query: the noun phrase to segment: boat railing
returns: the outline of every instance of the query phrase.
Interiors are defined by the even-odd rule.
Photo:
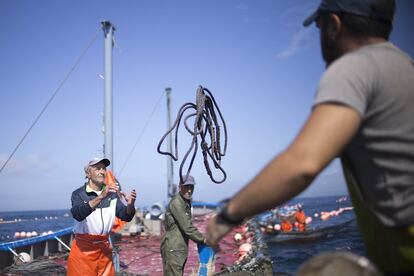
[[[40,256],[48,256],[53,253],[70,251],[70,245],[72,241],[73,237],[73,227],[70,227],[48,234],[35,237],[27,238],[0,244],[0,270],[14,263],[14,260],[17,258],[24,262],[26,261],[21,257],[20,253],[26,253],[30,255],[31,261]]]

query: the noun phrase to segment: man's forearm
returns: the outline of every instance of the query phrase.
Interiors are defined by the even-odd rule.
[[[135,213],[135,208],[133,202],[132,204],[128,204],[127,207],[127,214],[129,215],[133,213]]]
[[[89,206],[93,209],[95,209],[100,203],[103,199],[101,196],[98,196],[88,202]]]
[[[311,182],[316,174],[307,168],[305,164],[301,164],[291,152],[285,152],[273,160],[245,187],[238,193],[234,197],[229,203],[228,208],[228,215],[235,220],[249,217],[270,209],[283,203],[302,192]]]

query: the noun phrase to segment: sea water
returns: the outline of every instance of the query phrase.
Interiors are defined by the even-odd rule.
[[[268,254],[273,263],[273,269],[275,273],[280,273],[293,274],[300,266],[303,263],[315,255],[329,251],[347,251],[359,255],[366,256],[365,248],[355,219],[355,214],[353,210],[344,211],[337,216],[333,216],[324,221],[320,219],[320,213],[323,211],[327,212],[346,207],[352,207],[349,197],[339,196],[333,196],[331,197],[325,197],[303,198],[295,199],[288,203],[290,205],[301,203],[307,216],[312,217],[312,223],[307,227],[317,227],[322,228],[337,225],[352,220],[352,222],[339,232],[324,238],[306,242],[295,242],[293,241],[281,243],[268,243]]]
[[[295,272],[301,264],[313,256],[326,251],[347,251],[361,255],[365,255],[365,250],[355,219],[345,230],[326,238],[310,242],[300,242],[268,243],[268,254],[273,263],[273,269],[275,273],[284,273],[291,274]],[[69,210],[47,210],[43,211],[0,212],[0,243],[16,240],[14,238],[16,232],[36,232],[40,235],[45,232],[52,231],[56,231],[73,226],[74,222]],[[311,216],[313,220],[309,227],[326,227],[339,224],[355,217],[353,210],[346,211],[325,221],[314,215],[323,211],[328,211],[337,210],[342,207],[347,207],[352,206],[348,198],[339,202],[338,199],[343,199],[343,197],[336,196],[332,197],[303,198],[295,199],[288,203],[290,205],[301,203],[307,216]]]
[[[36,232],[39,236],[50,231],[54,232],[74,225],[73,219],[70,214],[70,210],[44,210],[42,211],[22,211],[4,212],[0,212],[0,243],[16,240],[15,237],[16,232],[21,233],[21,232],[28,233]]]

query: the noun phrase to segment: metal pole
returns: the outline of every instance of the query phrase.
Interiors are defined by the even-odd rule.
[[[113,37],[113,33],[115,30],[115,28],[110,21],[105,21],[101,22],[104,33],[105,41],[104,40],[105,52],[104,56],[105,58],[105,63],[104,80],[105,84],[104,103],[104,156],[110,160],[111,162],[109,169],[114,172],[113,143],[113,105],[112,98],[113,100],[112,91],[112,59]]]
[[[8,250],[12,252],[12,254],[16,257],[21,261],[24,263],[26,262],[21,255],[16,253],[11,247],[8,247]]]
[[[105,59],[104,83],[105,81],[104,105],[104,156],[111,161],[109,168],[114,173],[113,141],[113,109],[112,76],[112,60],[113,38],[113,33],[115,30],[115,28],[110,21],[101,21],[102,27],[104,32],[105,42],[104,40],[105,51],[104,55]],[[114,251],[113,254],[113,260],[115,264],[115,268],[116,272],[119,272],[119,257],[118,252]],[[111,239],[109,236],[109,240],[112,245]]]
[[[167,196],[168,202],[174,194],[173,171],[173,161],[171,157],[167,155],[167,177],[168,185]],[[166,88],[165,88],[167,103],[167,129],[170,129],[172,124],[171,119],[171,93],[172,89],[168,87]],[[168,136],[167,142],[168,152],[172,152],[172,133],[169,133]]]
[[[61,244],[69,251],[71,251],[71,248],[67,245],[59,238],[56,236],[53,237]]]

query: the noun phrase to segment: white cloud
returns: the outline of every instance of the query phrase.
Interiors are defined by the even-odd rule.
[[[52,167],[48,158],[43,155],[30,154],[25,156],[16,158],[17,157],[12,157],[9,161],[5,168],[3,169],[3,173],[11,174],[16,175],[21,175],[29,173],[32,174],[41,173],[47,171]],[[0,161],[1,167],[7,161],[8,156],[4,154],[0,154]]]
[[[290,57],[297,53],[300,50],[304,48],[304,46],[302,46],[307,44],[303,42],[307,39],[307,38],[310,32],[310,28],[302,28],[302,29],[293,34],[288,47],[277,54],[276,53],[276,58],[281,59]]]

